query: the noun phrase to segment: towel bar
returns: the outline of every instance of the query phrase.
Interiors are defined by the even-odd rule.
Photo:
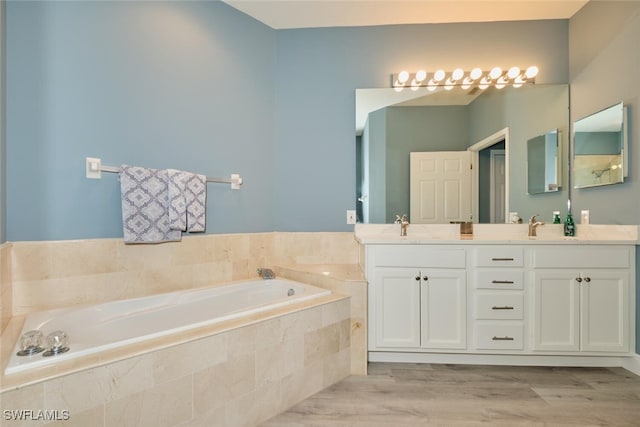
[[[92,179],[101,179],[101,172],[114,173],[119,173],[119,169],[118,167],[103,165],[101,163],[101,159],[86,157],[86,177]],[[239,189],[243,182],[243,180],[239,174],[231,174],[231,178],[206,177],[207,182],[231,184],[231,189]]]

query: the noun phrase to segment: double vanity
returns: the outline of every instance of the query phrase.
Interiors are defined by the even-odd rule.
[[[527,224],[474,224],[474,235],[460,235],[458,225],[409,225],[407,236],[400,236],[400,226],[394,224],[368,225],[356,225],[356,238],[364,246],[366,275],[368,282],[368,357],[370,361],[588,365],[619,365],[619,357],[635,355],[635,246],[638,241],[637,226],[580,225],[576,238],[564,238],[561,225],[546,225],[538,228],[537,237],[528,237]]]

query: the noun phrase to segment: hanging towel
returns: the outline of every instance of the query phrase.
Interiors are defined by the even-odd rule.
[[[177,230],[186,231],[186,207],[185,186],[187,178],[190,173],[173,169],[167,169],[168,176],[169,212],[170,229]]]
[[[199,174],[189,174],[185,182],[185,193],[187,225],[187,231],[191,233],[196,232],[204,232],[206,223],[206,176]]]
[[[170,226],[172,229],[191,232],[204,232],[206,219],[206,176],[189,172],[172,169],[168,169],[169,185],[169,214]]]
[[[122,165],[119,172],[121,188],[122,212],[124,239],[125,243],[155,243],[181,240],[181,232],[177,230],[171,230],[169,226],[168,174],[166,170],[160,170]]]

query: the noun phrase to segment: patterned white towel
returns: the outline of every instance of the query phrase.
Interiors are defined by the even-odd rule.
[[[166,170],[160,170],[122,165],[119,172],[121,188],[122,212],[124,239],[125,243],[155,243],[181,240],[181,232],[177,230],[171,230],[169,226],[168,174]]]
[[[185,186],[188,172],[172,169],[167,170],[168,175],[169,209],[169,213],[170,229],[177,230],[186,231],[186,209]]]
[[[170,226],[172,229],[191,232],[204,232],[206,223],[206,176],[173,169],[168,169],[169,185],[169,214]]]

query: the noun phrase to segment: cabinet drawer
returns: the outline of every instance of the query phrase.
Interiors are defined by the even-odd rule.
[[[523,319],[523,295],[519,292],[504,292],[500,293],[482,293],[476,295],[476,319],[514,320]]]
[[[465,268],[466,264],[466,255],[464,249],[446,249],[442,246],[436,247],[432,246],[412,245],[381,245],[374,248],[374,262],[376,266],[391,267],[419,267],[442,268]]]
[[[482,289],[523,289],[524,275],[522,270],[502,269],[488,269],[484,270],[475,270],[475,287]]]
[[[534,268],[562,268],[566,267],[579,268],[628,268],[630,264],[630,252],[626,247],[612,246],[573,247],[565,246],[560,247],[554,246],[536,247],[533,252],[533,264]]]
[[[493,267],[497,266],[504,267],[522,267],[524,264],[524,255],[522,247],[496,246],[488,246],[475,249],[475,265],[481,267]]]
[[[523,326],[522,322],[503,322],[497,321],[495,322],[485,322],[476,325],[476,348],[490,350],[523,350]]]

